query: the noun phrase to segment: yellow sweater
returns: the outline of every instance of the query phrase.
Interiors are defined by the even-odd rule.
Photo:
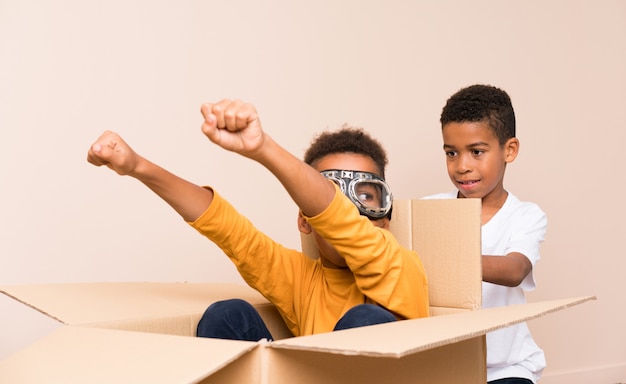
[[[365,217],[360,215],[354,204],[337,189],[335,197],[327,209],[318,215],[307,219],[314,229],[332,244],[346,260],[348,268],[336,269],[323,267],[320,261],[309,258],[300,251],[285,248],[258,230],[215,191],[213,201],[207,210],[194,222],[189,224],[220,247],[234,263],[245,281],[275,305],[293,334],[299,336],[332,331],[338,320],[351,308],[365,302],[378,304],[392,312],[402,319],[408,319],[428,316],[428,292],[427,281],[422,263],[416,253],[400,246],[389,231],[376,227]]]

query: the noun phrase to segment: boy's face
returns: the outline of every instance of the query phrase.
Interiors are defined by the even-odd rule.
[[[364,155],[349,153],[338,153],[328,155],[317,161],[314,168],[319,171],[332,169],[349,170],[373,173],[379,175],[380,173],[373,160],[369,157]],[[346,265],[344,260],[330,244],[313,230],[313,234],[320,252],[324,266],[345,267]],[[383,228],[388,229],[389,225],[389,219],[385,217],[377,220],[369,219],[374,225]]]
[[[460,192],[460,197],[488,199],[492,198],[496,200],[500,199],[504,193],[503,182],[506,164],[514,160],[518,153],[519,143],[515,137],[510,139],[501,147],[497,138],[486,122],[452,122],[447,124],[442,128],[442,132],[446,157],[448,174],[452,182]]]

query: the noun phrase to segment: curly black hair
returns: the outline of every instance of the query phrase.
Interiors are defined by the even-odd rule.
[[[306,151],[304,157],[304,162],[310,165],[314,166],[317,161],[328,155],[338,153],[352,153],[364,155],[372,158],[378,170],[378,175],[384,179],[385,177],[385,168],[388,162],[386,153],[380,142],[373,138],[361,128],[353,127],[344,124],[338,131],[325,131],[317,135]]]
[[[453,122],[474,122],[485,121],[497,137],[500,145],[504,145],[508,139],[515,137],[516,132],[515,121],[515,115],[511,100],[508,94],[503,90],[493,86],[489,85],[476,84],[463,88],[458,91],[448,99],[441,113],[440,121],[442,128],[447,124]]]

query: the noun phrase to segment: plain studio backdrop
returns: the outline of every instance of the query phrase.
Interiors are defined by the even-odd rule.
[[[531,301],[596,294],[599,300],[530,322],[537,343],[546,350],[548,365],[542,383],[613,383],[626,380],[626,332],[623,326],[626,212],[623,196],[626,93],[626,1],[375,1],[371,0],[317,1],[58,1],[0,0],[0,126],[3,138],[0,153],[0,284],[126,281],[242,282],[231,262],[138,181],[86,163],[87,149],[105,129],[117,131],[141,154],[195,183],[213,186],[264,231],[291,248],[300,248],[295,205],[270,173],[257,164],[216,147],[201,134],[200,104],[225,98],[238,98],[255,103],[267,133],[299,157],[318,132],[348,124],[365,128],[382,141],[389,154],[388,180],[397,198],[416,198],[453,189],[447,177],[438,117],[447,98],[461,87],[476,83],[494,84],[510,93],[516,112],[521,154],[508,168],[504,187],[522,199],[537,202],[549,216],[548,231],[536,273],[538,288],[528,296]],[[0,297],[0,357],[5,357],[58,326],[6,297]]]

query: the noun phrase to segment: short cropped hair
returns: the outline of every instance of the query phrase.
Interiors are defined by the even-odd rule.
[[[325,131],[317,135],[306,151],[304,157],[304,162],[312,166],[319,160],[328,155],[339,153],[351,153],[364,155],[371,158],[374,162],[378,170],[378,176],[385,178],[385,168],[388,162],[386,153],[380,142],[373,138],[361,128],[353,127],[344,124],[338,131]]]
[[[477,84],[466,87],[459,90],[448,99],[441,113],[440,121],[442,128],[447,124],[453,122],[486,122],[495,135],[498,139],[500,145],[504,145],[508,139],[515,137],[516,132],[515,121],[515,115],[511,100],[508,94],[503,90],[493,86]]]

